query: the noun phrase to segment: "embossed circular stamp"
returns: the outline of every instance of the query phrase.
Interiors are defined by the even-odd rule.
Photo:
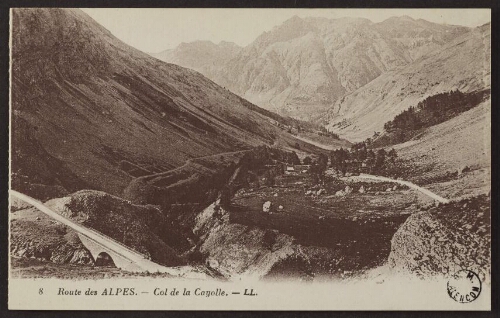
[[[473,301],[478,298],[481,292],[482,286],[481,281],[479,277],[475,272],[468,270],[460,270],[451,277],[447,284],[448,295],[457,302],[462,303],[469,303]]]

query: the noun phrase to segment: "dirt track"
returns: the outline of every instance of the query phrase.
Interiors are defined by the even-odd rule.
[[[361,174],[355,177],[357,178],[370,179],[381,181],[390,182],[394,182],[403,185],[407,186],[421,192],[422,193],[441,203],[449,203],[449,200],[438,195],[432,192],[413,183],[406,181],[393,179],[385,177],[365,174]]]

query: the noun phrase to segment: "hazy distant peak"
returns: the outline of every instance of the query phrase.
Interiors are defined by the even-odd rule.
[[[390,21],[388,22],[400,21],[404,21],[413,22],[416,20],[409,16],[405,15],[401,16],[394,16],[387,19],[382,22]]]
[[[291,40],[303,36],[315,28],[305,20],[297,16],[295,16],[283,22],[281,25],[274,27],[271,31],[262,33],[253,43],[252,45],[259,47],[265,47],[273,43],[280,42],[286,42]]]
[[[310,26],[313,26],[320,29],[332,27],[334,28],[338,26],[360,26],[374,24],[371,20],[365,18],[353,17],[328,18],[323,17],[308,17],[303,20]]]
[[[488,31],[491,29],[491,22],[487,22],[489,23],[486,23],[482,25],[477,27],[479,29],[483,32]]]
[[[237,44],[233,42],[227,41],[220,41],[218,45],[220,47],[227,47],[236,48],[240,48],[242,47]]]
[[[332,20],[331,18],[321,17],[307,17],[302,20],[309,22],[321,22],[325,23],[333,21]]]
[[[353,23],[365,23],[369,24],[373,23],[372,21],[366,18],[356,17],[341,17],[334,20],[338,22]]]
[[[191,42],[182,42],[176,47],[172,49],[167,49],[157,53],[148,53],[151,55],[161,59],[166,59],[168,55],[176,54],[176,52],[182,52],[178,54],[185,54],[189,50],[207,50],[214,53],[222,49],[236,51],[241,50],[240,46],[233,42],[225,41],[221,41],[217,44],[209,40],[198,40]]]
[[[216,46],[216,44],[209,40],[195,40],[197,41],[189,42],[181,42],[178,47],[184,47],[205,45],[206,46]]]
[[[294,16],[285,21],[283,24],[288,23],[299,23],[304,21],[303,19],[296,15],[294,15]]]
[[[283,22],[282,24],[275,27],[271,30],[271,33],[281,30],[296,29],[301,29],[306,28],[308,24],[306,20],[295,15],[291,18]]]
[[[407,15],[402,15],[404,16],[400,16],[399,19],[404,20],[411,21],[415,21],[414,19]]]

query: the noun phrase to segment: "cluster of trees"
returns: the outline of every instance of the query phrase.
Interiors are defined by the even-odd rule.
[[[310,165],[310,172],[313,177],[315,182],[321,182],[325,177],[324,172],[329,167],[333,168],[344,174],[348,172],[353,173],[365,172],[374,174],[395,176],[397,170],[397,153],[395,149],[387,150],[381,148],[375,151],[372,149],[368,149],[365,142],[361,142],[353,145],[350,149],[341,148],[331,151],[329,156],[325,154],[321,154],[314,159],[308,156],[303,159],[303,164]]]
[[[278,122],[278,127],[284,130],[286,128],[287,132],[291,134],[295,135],[302,132],[310,132],[318,134],[320,136],[324,136],[339,140],[340,136],[336,133],[331,132],[327,130],[324,126],[320,126],[315,129],[305,128],[304,128],[297,124],[298,125],[290,126],[286,126],[279,123]],[[300,147],[297,142],[294,146],[298,149],[300,149]]]
[[[376,151],[372,149],[368,149],[365,142],[361,142],[353,145],[350,150],[341,148],[333,151],[330,154],[330,166],[340,171],[345,174],[347,172],[358,172],[365,171],[371,173],[380,173],[396,164],[397,152],[393,149],[386,151],[385,149],[381,148]]]
[[[297,125],[298,126],[294,127],[289,126],[287,130],[288,133],[293,134],[299,133],[303,130],[302,129],[301,127]],[[295,133],[294,129],[295,127],[296,131]]]
[[[313,182],[318,183],[324,180],[325,175],[324,174],[324,173],[328,166],[328,156],[325,154],[321,153],[316,160],[312,160],[309,156],[303,159],[303,163],[311,165],[310,169],[309,171],[313,178]]]
[[[319,130],[319,135],[324,136],[330,137],[334,139],[340,139],[339,135],[330,131],[329,131],[325,128],[327,127],[321,126]]]
[[[286,152],[286,154],[284,158],[284,160],[287,164],[296,165],[300,165],[300,160],[296,152],[294,151],[290,152]]]
[[[490,93],[489,89],[470,93],[463,93],[457,90],[438,94],[431,96],[420,102],[417,106],[413,106],[398,115],[391,121],[385,123],[384,128],[387,132],[392,132],[396,130],[417,130],[435,125],[445,121],[480,104]]]
[[[490,89],[468,93],[463,93],[457,90],[438,94],[428,97],[415,106],[413,106],[399,114],[392,120],[385,123],[384,126],[385,133],[381,134],[379,132],[375,132],[372,138],[365,139],[365,142],[369,148],[378,148],[408,141],[420,133],[420,130],[443,122],[452,118],[472,108],[477,106],[490,95]]]

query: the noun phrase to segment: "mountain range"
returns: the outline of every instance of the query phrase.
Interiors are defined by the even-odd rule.
[[[471,29],[461,26],[437,24],[420,19],[416,20],[407,16],[393,17],[378,23],[363,18],[342,18],[338,19],[316,18],[300,18],[296,16],[262,34],[246,47],[241,48],[234,44],[223,42],[217,45],[206,41],[180,44],[177,48],[153,55],[159,59],[193,69],[200,72],[220,85],[262,107],[280,114],[306,120],[318,120],[327,111],[332,114],[331,108],[344,96],[355,92],[383,74],[399,70],[422,59],[471,31]]]

